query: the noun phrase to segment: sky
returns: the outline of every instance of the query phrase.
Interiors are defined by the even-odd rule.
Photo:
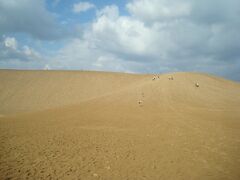
[[[185,71],[209,73],[230,79],[240,81],[240,0],[234,0],[160,0],[93,0],[85,1],[77,0],[0,0],[0,69],[42,69],[77,70],[90,70],[135,73],[160,73]]]

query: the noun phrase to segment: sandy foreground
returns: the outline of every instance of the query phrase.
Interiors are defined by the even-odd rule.
[[[153,80],[153,75],[136,75],[116,73],[65,71],[18,71],[0,70],[0,179],[71,179],[138,180],[144,179],[153,180],[236,180],[240,179],[240,84],[205,74],[191,73],[177,73],[160,75]],[[195,83],[199,83],[199,87],[195,87]],[[172,76],[173,80],[168,79]]]

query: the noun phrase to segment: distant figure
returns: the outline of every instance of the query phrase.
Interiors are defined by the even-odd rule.
[[[47,63],[44,68],[44,70],[50,70],[51,69],[49,65]]]
[[[138,103],[140,106],[143,104],[143,101],[139,100]]]
[[[167,79],[172,80],[173,80],[173,76],[171,76]]]
[[[152,78],[153,82],[156,78],[154,77]]]
[[[158,79],[160,79],[159,74],[158,77],[157,75]]]
[[[198,87],[199,87],[199,83],[195,83],[195,86]]]

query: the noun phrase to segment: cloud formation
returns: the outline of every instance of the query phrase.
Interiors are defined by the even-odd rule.
[[[146,22],[147,21],[162,21],[172,19],[181,18],[190,15],[192,9],[191,8],[191,3],[187,1],[179,0],[180,1],[172,0],[133,0],[127,4],[127,8],[131,14],[134,17]]]
[[[87,2],[80,2],[73,5],[73,12],[76,13],[84,12],[89,10],[95,8],[95,5],[91,3]]]
[[[34,68],[38,68],[44,66],[42,65],[45,61],[45,57],[43,56],[35,50],[26,45],[23,45],[19,44],[17,40],[13,37],[2,37],[4,38],[0,38],[0,67],[7,68],[16,68],[16,66],[19,68],[25,68],[29,69]]]
[[[6,37],[4,41],[4,44],[6,48],[10,48],[16,50],[17,48],[17,42],[15,38],[11,37]]]
[[[58,24],[55,21],[55,15],[46,10],[45,4],[45,0],[10,0],[4,1],[6,0],[0,0],[0,35],[8,33],[24,33],[32,36],[39,39],[46,40],[52,40],[60,38],[64,30],[59,28]]]
[[[218,75],[229,76],[229,74],[239,74],[240,46],[240,37],[238,33],[240,30],[239,20],[235,18],[240,16],[240,8],[238,0],[222,1],[214,1],[209,4],[208,1],[198,2],[187,0],[182,0],[178,1],[174,0],[169,1],[163,0],[135,0],[128,3],[126,6],[129,10],[130,16],[121,16],[117,6],[108,6],[97,12],[97,16],[95,20],[85,32],[82,41],[90,45],[86,49],[93,52],[97,49],[101,55],[92,58],[97,60],[98,68],[105,70],[113,70],[113,68],[105,65],[101,65],[99,58],[106,54],[109,54],[108,64],[113,64],[120,61],[120,64],[127,64],[133,61],[133,65],[126,66],[126,71],[141,72],[189,71],[200,71],[218,74]],[[90,60],[85,60],[89,62],[89,67],[93,66]],[[81,61],[81,59],[76,60]]]
[[[106,6],[101,9],[97,9],[93,4],[86,2],[81,2],[72,6],[75,13],[82,12],[95,7],[96,13],[96,18],[84,25],[80,25],[80,29],[76,36],[66,41],[65,45],[61,48],[52,56],[47,58],[48,60],[47,65],[54,69],[84,69],[146,73],[150,73],[176,71],[198,71],[211,73],[224,76],[230,78],[240,80],[240,34],[240,1],[236,0],[212,0],[211,2],[206,0],[199,1],[187,0],[129,0],[125,7],[129,14],[123,16],[118,6],[114,5]],[[39,28],[41,32],[29,31],[31,35],[44,33],[51,37],[51,32],[55,31],[46,27],[46,29]],[[45,14],[53,18],[53,14],[47,11],[44,7],[44,3],[40,0],[36,0],[43,9]],[[8,40],[8,47],[15,47],[13,40]],[[18,29],[22,26],[17,24],[13,29]],[[25,53],[31,54],[25,47]],[[50,18],[51,22],[50,24],[54,24],[54,20]],[[0,25],[3,22],[0,17]],[[20,7],[15,8],[17,11]],[[31,0],[23,0],[27,2]]]

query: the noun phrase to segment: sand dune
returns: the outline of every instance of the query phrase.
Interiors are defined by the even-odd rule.
[[[205,74],[191,73],[182,73],[164,74],[152,81],[153,75],[137,75],[116,73],[64,71],[13,71],[1,70],[0,75],[0,167],[0,179],[91,179],[175,179],[240,179],[240,84],[238,83]],[[199,87],[195,87],[195,83],[199,83]],[[168,80],[171,75],[174,80]]]

